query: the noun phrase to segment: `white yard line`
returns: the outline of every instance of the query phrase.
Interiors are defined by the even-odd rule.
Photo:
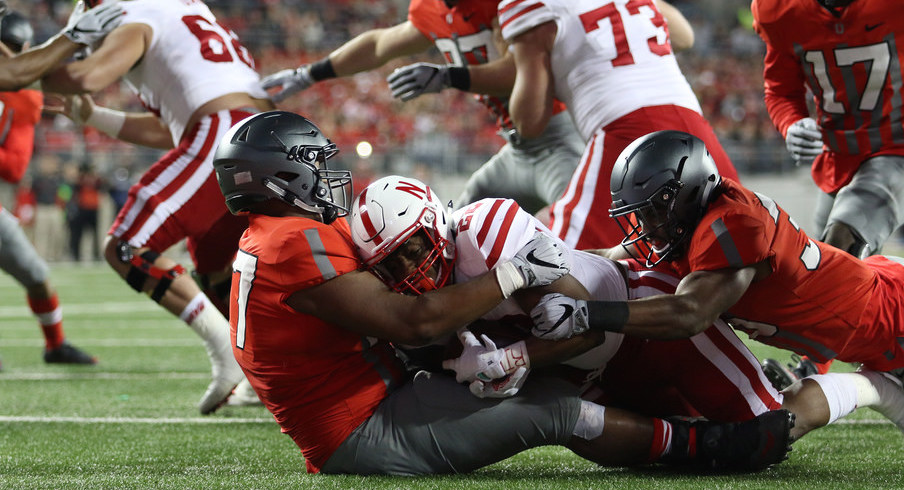
[[[96,314],[124,314],[155,312],[162,312],[161,307],[151,301],[133,301],[129,302],[91,303],[62,303],[62,310],[65,318],[66,315]],[[23,305],[11,306],[0,306],[0,318],[6,319],[17,317],[32,317],[33,314],[23,300]]]
[[[71,342],[83,348],[94,347],[195,347],[200,347],[203,345],[201,340],[197,337],[193,338],[177,339],[155,338],[90,338],[78,337]],[[39,338],[21,339],[6,339],[0,338],[0,348],[7,347],[28,347],[43,346],[43,340]]]
[[[26,416],[0,416],[0,423],[69,423],[92,424],[209,424],[230,424],[253,423],[276,423],[272,418],[217,418],[213,417],[171,418],[147,418],[125,417],[48,417]]]
[[[32,381],[55,380],[151,380],[202,379],[210,379],[210,373],[103,373],[105,372],[91,373],[87,372],[81,373],[45,373],[25,372],[21,373],[9,372],[0,372],[0,382],[5,381]]]

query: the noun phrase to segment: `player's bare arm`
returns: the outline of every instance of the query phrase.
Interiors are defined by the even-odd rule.
[[[168,150],[173,148],[172,137],[167,127],[157,116],[150,112],[132,113],[127,113],[97,106],[88,94],[54,96],[50,94],[45,105],[45,111],[51,113],[65,115],[78,125],[88,125],[98,129],[112,137],[135,144],[160,149]]]
[[[342,77],[378,68],[390,61],[397,58],[421,53],[433,46],[432,41],[427,38],[408,21],[392,27],[367,31],[352,39],[335,50],[328,56],[337,77]]]
[[[551,64],[551,53],[557,30],[556,24],[551,21],[534,28],[516,37],[512,44],[517,75],[510,100],[510,110],[512,121],[521,136],[528,139],[538,137],[546,127],[552,115],[554,95],[554,82]]]
[[[669,33],[670,42],[674,51],[680,51],[692,48],[695,40],[693,29],[689,22],[678,9],[669,3],[662,0],[659,0],[656,5],[667,21]]]
[[[455,331],[480,317],[502,301],[503,297],[493,271],[466,283],[442,288],[418,296],[404,295],[391,290],[371,272],[355,271],[340,276],[313,287],[296,292],[289,297],[287,304],[299,312],[315,316],[361,334],[414,346],[427,344]],[[335,308],[336,304],[343,304],[344,308]]]
[[[0,90],[11,91],[22,89],[29,85],[77,51],[81,46],[72,42],[63,36],[57,36],[41,45],[10,58],[0,58]]]
[[[42,81],[43,87],[48,91],[65,94],[94,93],[107,87],[124,75],[141,59],[150,43],[153,32],[147,24],[128,24],[117,28],[106,37],[100,47],[84,59],[67,64],[49,73]]]

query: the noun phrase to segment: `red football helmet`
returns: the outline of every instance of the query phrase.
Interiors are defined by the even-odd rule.
[[[412,294],[419,294],[441,287],[451,279],[455,256],[450,214],[430,187],[416,179],[397,176],[388,176],[375,181],[361,192],[351,209],[351,229],[353,238],[365,267],[396,291]]]

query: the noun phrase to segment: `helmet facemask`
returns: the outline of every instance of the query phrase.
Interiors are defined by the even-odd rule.
[[[264,178],[261,183],[278,198],[304,211],[320,214],[323,222],[328,225],[338,218],[347,216],[350,191],[351,175],[349,170],[332,170],[328,168],[327,160],[339,152],[336,145],[331,142],[324,146],[294,146],[290,148],[282,141],[276,133],[271,131],[270,136],[282,146],[289,160],[305,166],[318,180],[311,182],[306,181],[300,173],[280,172],[273,176]],[[299,196],[308,196],[313,203],[304,202]],[[336,199],[335,190],[339,192],[340,201]]]
[[[675,258],[682,252],[691,227],[685,223],[676,207],[677,197],[683,185],[680,181],[671,180],[656,191],[650,198],[639,203],[620,206],[614,202],[610,215],[615,219],[625,236],[621,244],[633,258],[645,261],[647,267],[653,266],[664,260]]]

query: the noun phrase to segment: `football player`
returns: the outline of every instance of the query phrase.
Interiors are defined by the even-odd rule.
[[[484,197],[510,197],[532,214],[550,204],[562,194],[580,159],[583,143],[563,105],[557,101],[547,129],[531,138],[524,138],[515,131],[510,119],[507,97],[511,90],[513,67],[511,58],[500,35],[496,14],[496,2],[477,0],[414,0],[409,3],[408,20],[394,26],[367,31],[342,45],[322,60],[291,70],[282,71],[264,78],[264,87],[281,87],[273,99],[279,101],[320,81],[376,69],[395,59],[426,52],[434,47],[442,53],[448,64],[417,63],[395,70],[388,78],[393,95],[404,101],[450,88],[473,92],[492,114],[505,144],[468,179],[464,189],[454,202],[457,208]],[[473,71],[475,66],[483,66],[484,71]]]
[[[782,406],[782,396],[767,382],[755,358],[725,323],[717,319],[712,327],[690,339],[671,342],[646,342],[611,332],[570,345],[527,339],[498,350],[476,345],[468,335],[462,338],[474,345],[461,358],[444,364],[456,371],[458,381],[469,381],[478,396],[513,395],[526,376],[518,371],[561,362],[579,369],[582,397],[661,416],[673,415],[702,416],[719,421],[741,421]],[[365,266],[401,293],[420,294],[452,282],[464,282],[493,268],[497,262],[507,260],[539,230],[553,236],[547,228],[511,200],[489,199],[478,201],[449,215],[438,196],[425,184],[413,178],[390,176],[375,181],[361,192],[352,208],[351,231]],[[672,292],[679,279],[665,266],[650,272],[634,261],[618,262],[562,246],[572,267],[567,279],[545,288],[544,292],[567,292],[601,300],[621,300]],[[530,298],[522,291],[481,317],[485,320],[529,326]],[[494,377],[474,369],[503,367]],[[514,376],[491,383],[481,379]]]
[[[48,363],[95,364],[96,358],[67,343],[63,329],[63,318],[58,296],[48,279],[49,267],[25,235],[16,218],[7,210],[0,205],[0,269],[8,273],[25,288],[29,307],[37,318],[45,339],[44,361]],[[0,152],[0,179],[15,185],[23,178],[32,156],[34,147],[35,127],[40,120],[43,96],[39,90],[24,89],[17,91],[0,92]],[[24,15],[15,11],[7,11],[0,21],[0,42],[13,53],[19,53],[30,48],[33,38],[32,26]]]
[[[202,338],[212,365],[212,379],[198,405],[202,415],[211,413],[224,403],[244,376],[232,355],[225,315],[231,264],[237,249],[238,239],[248,222],[230,213],[224,205],[211,164],[215,144],[235,122],[273,107],[261,85],[252,57],[233,32],[219,23],[203,1],[161,0],[134,0],[122,3],[122,23],[91,49],[91,54],[51,72],[42,81],[46,90],[66,94],[90,94],[124,79],[136,93],[149,112],[130,113],[94,106],[88,97],[73,98],[72,117],[124,141],[169,151],[147,170],[129,192],[128,199],[115,218],[104,246],[104,258],[130,287],[145,294],[188,325]],[[197,275],[197,282],[177,261],[161,254],[184,239]]]
[[[422,371],[408,378],[390,343],[420,345],[439,339],[480,317],[520,289],[549,284],[569,271],[559,242],[540,232],[510,257],[466,284],[448,286],[418,296],[399,294],[361,267],[345,215],[350,173],[327,168],[336,148],[311,121],[292,113],[274,110],[245,119],[225,135],[216,152],[214,165],[228,209],[249,219],[234,266],[230,319],[235,356],[254,388],[283,429],[300,446],[309,472],[407,475],[467,472],[539,445],[562,445],[599,464],[628,464],[654,460],[758,468],[784,458],[790,419],[785,412],[771,412],[747,422],[721,425],[668,422],[580,401],[572,385],[552,377],[533,376],[516,397],[499,400],[478,399],[449,375]]]
[[[833,359],[863,364],[858,373],[834,373],[810,376],[786,389],[798,395],[786,400],[785,407],[798,414],[795,437],[827,424],[861,407],[871,406],[904,430],[904,394],[900,377],[904,367],[904,303],[904,265],[899,257],[870,256],[862,261],[834,247],[809,238],[794,220],[769,197],[747,190],[733,180],[721,176],[701,139],[681,131],[658,131],[640,138],[626,148],[616,163],[611,184],[613,201],[612,215],[625,231],[621,251],[633,254],[649,266],[670,263],[682,278],[673,294],[626,301],[581,301],[554,294],[543,298],[533,312],[538,334],[556,338],[589,329],[620,332],[630,336],[658,339],[681,339],[700,333],[719,317],[761,342],[824,362]]]
[[[579,249],[609,247],[617,245],[622,236],[615,222],[607,217],[611,201],[608,185],[612,166],[621,150],[637,137],[656,129],[681,129],[702,137],[711,148],[722,174],[736,179],[737,174],[701,111],[697,98],[678,67],[670,40],[670,24],[654,0],[511,0],[501,2],[498,7],[502,36],[510,43],[517,71],[510,103],[512,121],[521,135],[529,138],[542,132],[549,122],[555,98],[565,103],[586,143],[582,159],[565,192],[553,205],[550,228],[570,246]]]
[[[798,164],[811,165],[812,176],[820,191],[813,217],[822,241],[861,258],[878,253],[889,236],[904,223],[904,127],[899,103],[904,55],[904,22],[894,5],[885,2],[852,0],[756,0],[751,5],[755,30],[766,43],[764,78],[766,107],[776,127],[785,137],[788,150]],[[770,361],[779,383],[789,383],[814,367],[825,373],[827,364],[814,364],[806,357],[789,372],[778,362]],[[808,93],[812,93],[815,112],[811,117],[807,102]]]
[[[114,2],[95,8],[87,8],[80,0],[73,10],[64,29],[44,43],[38,46],[17,54],[8,47],[0,48],[0,90],[19,90],[30,85],[78,51],[99,41],[120,23],[122,10],[118,3]],[[0,10],[6,11],[7,7],[5,0],[0,6]]]

